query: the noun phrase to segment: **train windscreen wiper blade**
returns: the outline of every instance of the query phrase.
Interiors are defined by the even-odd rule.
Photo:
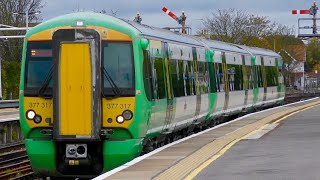
[[[52,98],[52,95],[47,96],[46,97],[44,93],[45,93],[48,88],[49,85],[52,79],[53,70],[53,66],[51,66],[51,67],[45,78],[45,79],[42,84],[39,90],[38,91],[38,96],[44,98]]]
[[[114,92],[116,98],[117,97],[121,96],[121,91],[111,77],[107,71],[105,67],[103,67],[103,73],[105,77],[108,81],[111,87],[113,92]]]

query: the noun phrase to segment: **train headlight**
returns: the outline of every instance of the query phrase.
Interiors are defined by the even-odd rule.
[[[122,124],[124,121],[125,120],[123,116],[119,115],[116,119],[116,121],[120,124]]]
[[[38,124],[41,123],[42,119],[43,118],[39,115],[36,115],[33,120],[34,122]]]
[[[29,120],[33,120],[34,119],[36,115],[35,111],[32,110],[28,110],[26,113],[27,119]]]
[[[129,110],[125,110],[124,112],[123,110],[122,116],[123,116],[125,120],[129,120],[132,119],[133,115],[133,113]]]

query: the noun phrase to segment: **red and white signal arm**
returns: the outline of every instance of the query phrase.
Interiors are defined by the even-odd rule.
[[[292,10],[292,14],[308,14],[309,16],[310,12],[309,10],[308,10]]]

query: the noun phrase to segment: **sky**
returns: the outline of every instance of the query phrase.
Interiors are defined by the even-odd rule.
[[[250,14],[254,14],[262,16],[267,16],[271,20],[291,27],[294,26],[297,33],[298,21],[298,17],[311,17],[308,15],[292,15],[290,10],[297,9],[309,9],[313,3],[313,0],[43,0],[45,4],[41,14],[43,21],[65,14],[79,11],[100,11],[103,9],[110,13],[111,11],[116,12],[116,16],[121,18],[133,20],[137,12],[140,12],[143,20],[142,23],[145,24],[158,27],[175,27],[179,25],[176,22],[164,13],[162,11],[162,7],[166,7],[178,16],[179,16],[183,10],[187,16],[187,20],[186,24],[192,27],[193,33],[197,32],[202,26],[202,19],[219,9],[226,9],[233,8],[242,10]],[[320,0],[317,0],[318,4],[320,5]]]

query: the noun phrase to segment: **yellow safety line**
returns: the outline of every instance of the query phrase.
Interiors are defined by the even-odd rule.
[[[254,134],[258,131],[265,128],[265,127],[269,125],[270,124],[265,124],[265,125],[258,129],[251,132],[244,136],[240,138],[236,139],[227,145],[223,148],[216,154],[212,157],[206,161],[197,168],[192,171],[185,179],[186,180],[191,180],[195,177],[204,169],[214,161],[216,160],[229,150],[233,145],[240,141],[249,137]],[[289,114],[274,122],[272,123],[274,124],[278,123],[291,116],[295,114],[306,110],[320,105],[320,104],[318,104],[300,110]]]
[[[320,105],[320,104],[315,104],[317,105],[313,105],[297,111],[289,114],[283,117],[272,123],[272,124],[276,124],[280,122],[293,115],[298,113],[309,109]]]

